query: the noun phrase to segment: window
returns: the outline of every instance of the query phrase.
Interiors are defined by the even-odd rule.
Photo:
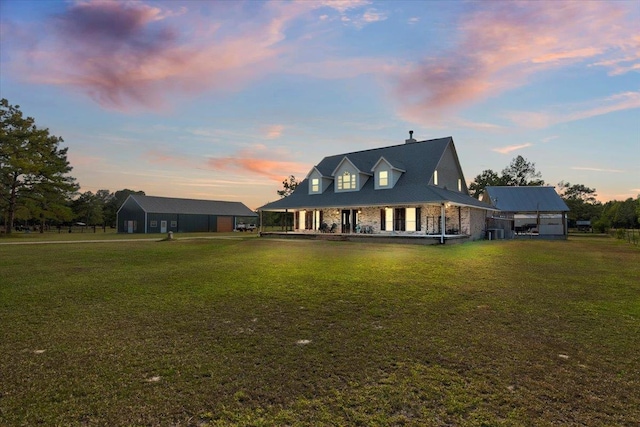
[[[154,220],[150,221],[150,227],[154,228],[157,227],[157,220]]]
[[[313,178],[311,181],[311,192],[315,193],[319,192],[320,189],[319,184],[319,179],[317,178]]]
[[[435,170],[433,176],[433,181],[434,185],[438,186],[438,174],[437,170]]]
[[[388,171],[384,170],[379,172],[379,180],[378,184],[380,187],[384,187],[388,186]]]
[[[177,226],[177,221],[171,221],[171,228],[176,228]]]
[[[315,227],[313,227],[314,217],[314,212],[312,211],[307,211],[305,214],[305,229],[311,230]]]
[[[296,219],[297,227],[295,228],[302,229],[306,229],[306,211],[296,211]]]
[[[393,231],[394,222],[393,224],[394,217],[394,208],[384,208],[380,210],[380,231]]]
[[[314,212],[314,218],[315,224],[314,228],[316,229],[320,229],[321,226],[323,221],[323,211],[317,210],[315,211]]]
[[[406,231],[421,231],[421,208],[419,207],[417,208],[406,208]]]
[[[340,176],[338,176],[338,190],[345,190],[356,189],[356,175],[352,174],[348,171],[346,171]]]
[[[407,208],[406,211],[406,231],[416,231],[416,209],[414,208]]]

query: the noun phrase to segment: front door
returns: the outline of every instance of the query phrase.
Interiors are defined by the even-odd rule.
[[[358,221],[357,216],[358,210],[342,210],[342,233],[350,233],[354,232]]]
[[[166,233],[167,231],[167,222],[166,220],[162,220],[160,229],[161,233]]]
[[[132,234],[134,231],[134,221],[130,220],[128,221],[127,222],[127,233]]]
[[[351,211],[349,210],[343,210],[342,213],[342,222],[341,220],[342,226],[342,233],[350,233],[351,231]]]

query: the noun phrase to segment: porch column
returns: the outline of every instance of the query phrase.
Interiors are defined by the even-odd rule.
[[[443,202],[441,205],[441,234],[440,243],[444,245],[444,240],[446,223],[445,214],[446,214],[445,205]]]

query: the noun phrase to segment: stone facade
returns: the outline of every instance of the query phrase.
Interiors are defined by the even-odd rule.
[[[358,225],[358,230],[362,233],[369,231],[373,234],[388,235],[432,235],[436,236],[441,234],[441,205],[428,204],[419,206],[396,206],[392,208],[420,208],[420,229],[415,231],[381,230],[381,211],[385,207],[366,207],[349,209],[351,215],[356,211],[357,224],[353,224],[353,228]],[[445,206],[445,235],[463,235],[468,236],[473,240],[483,238],[485,211],[477,208],[454,206]],[[336,232],[341,233],[343,224],[342,220],[343,216],[342,209],[321,209],[323,222],[330,226],[336,223]],[[298,220],[295,226],[295,231],[302,233],[319,233],[320,224],[315,224],[315,229],[305,229],[305,224]],[[307,210],[305,216],[313,215],[313,210]],[[352,229],[346,232],[353,233]]]

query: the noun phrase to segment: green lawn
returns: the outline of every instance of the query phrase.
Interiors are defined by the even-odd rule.
[[[238,239],[118,242],[84,244],[0,245],[0,426],[29,425],[117,425],[270,426],[277,425],[536,426],[638,426],[640,418],[640,249],[615,239],[582,237],[561,241],[497,241],[438,246],[375,245],[319,241],[278,241],[245,235]]]

